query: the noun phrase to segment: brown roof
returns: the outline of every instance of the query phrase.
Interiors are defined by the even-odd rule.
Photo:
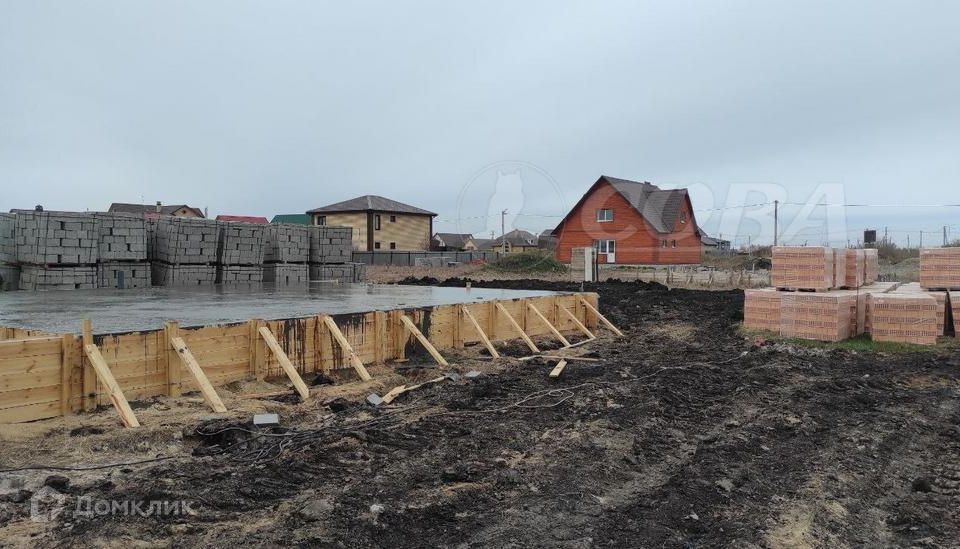
[[[373,195],[365,195],[348,200],[307,211],[307,214],[339,212],[372,211],[379,211],[423,215],[436,216],[436,213],[395,201],[381,196]]]
[[[433,238],[443,242],[445,246],[452,247],[463,247],[467,241],[473,238],[473,235],[468,233],[436,233]]]
[[[257,216],[227,215],[221,214],[216,217],[216,221],[241,222],[256,224],[267,224],[269,223],[266,217]]]
[[[601,176],[598,180],[587,192],[553,231],[557,234],[567,219],[594,190],[601,183],[608,183],[643,217],[647,220],[658,233],[668,233],[673,232],[681,208],[688,196],[687,189],[664,190],[648,182],[639,182],[605,176]]]
[[[156,214],[156,206],[143,204],[117,203],[112,203],[108,211],[114,213],[149,214]],[[178,210],[182,208],[187,208],[193,211],[200,217],[204,217],[202,210],[183,204],[177,205],[162,205],[160,215],[171,215]]]
[[[493,248],[502,247],[504,239],[512,247],[517,246],[522,247],[537,246],[537,237],[532,233],[522,230],[516,229],[485,243],[485,248]]]

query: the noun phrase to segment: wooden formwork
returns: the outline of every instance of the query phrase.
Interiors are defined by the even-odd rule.
[[[240,380],[288,375],[260,333],[260,328],[267,327],[300,375],[355,367],[323,316],[276,320],[258,320],[203,327],[181,327],[172,321],[161,330],[103,335],[46,334],[34,331],[0,327],[0,424],[29,421],[92,410],[98,406],[113,404],[109,390],[97,375],[83,345],[94,343],[128,402],[161,395],[175,396],[200,389],[198,382],[181,364],[182,358],[171,342],[180,337],[213,387]],[[482,342],[482,338],[464,308],[492,341],[519,339],[520,335],[507,315],[529,336],[555,335],[550,324],[562,333],[581,333],[583,327],[596,330],[599,318],[590,308],[596,308],[599,299],[596,293],[582,293],[335,315],[329,315],[357,357],[363,364],[380,364],[423,352],[421,345],[401,319],[406,315],[437,351]]]

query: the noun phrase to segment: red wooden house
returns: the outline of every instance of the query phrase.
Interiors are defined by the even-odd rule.
[[[603,263],[632,264],[695,264],[701,262],[703,253],[700,230],[695,219],[690,199],[686,189],[664,190],[652,184],[601,176],[552,232],[557,239],[556,255],[560,262],[570,263],[572,247],[594,247],[598,252],[598,262]]]

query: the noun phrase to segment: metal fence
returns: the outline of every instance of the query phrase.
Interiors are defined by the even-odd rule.
[[[416,266],[444,266],[450,263],[469,263],[480,260],[492,262],[498,258],[499,253],[491,251],[475,251],[471,252],[455,251],[432,252],[422,251],[354,251],[352,255],[352,261],[369,265]]]

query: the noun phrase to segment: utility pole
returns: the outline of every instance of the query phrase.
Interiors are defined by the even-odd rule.
[[[506,254],[505,228],[505,216],[507,213],[507,209],[504,209],[501,213],[501,242],[502,254]]]
[[[943,246],[947,246],[948,242],[947,231],[947,225],[943,226]]]
[[[779,200],[775,200],[774,203],[775,208],[774,209],[774,246],[778,246],[778,210]]]
[[[888,238],[888,227],[885,226],[884,229],[884,242],[886,245]]]
[[[923,248],[923,232],[921,229],[920,233],[919,246],[919,248]]]

